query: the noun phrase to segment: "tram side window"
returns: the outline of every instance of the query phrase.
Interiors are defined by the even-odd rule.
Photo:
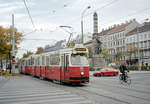
[[[29,67],[31,62],[29,58],[28,63]]]
[[[42,56],[42,65],[45,65],[45,56]]]
[[[34,65],[34,58],[31,58],[31,65]]]
[[[37,65],[40,65],[40,57],[38,57],[37,60]]]
[[[53,54],[55,55],[51,55],[50,58],[50,64],[53,65],[59,65],[60,61],[59,55],[57,54]]]
[[[37,66],[37,58],[35,58],[35,66]]]
[[[26,64],[26,62],[25,60],[23,65],[24,65],[25,68]]]
[[[64,56],[61,56],[61,61],[62,71],[64,71]]]
[[[34,58],[34,66],[38,65],[37,64],[36,58]]]
[[[66,66],[68,72],[69,70],[69,55],[67,55],[66,58]]]
[[[28,60],[26,60],[26,66],[28,66]]]
[[[49,56],[46,56],[46,66],[49,66]]]

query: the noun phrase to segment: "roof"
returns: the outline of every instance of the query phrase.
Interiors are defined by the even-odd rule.
[[[63,42],[65,42],[65,40],[61,40],[57,42],[54,46],[50,46],[45,48],[44,52],[49,52],[61,49],[63,48],[62,45]]]
[[[118,25],[120,26],[117,26],[109,31],[109,33],[113,33],[119,31],[126,29],[124,28],[126,27],[133,22],[129,22],[129,23]]]
[[[126,34],[127,36],[132,35],[138,33],[140,33],[150,31],[150,22],[145,22],[143,26],[135,28],[135,29],[131,31]],[[138,30],[138,31],[137,32],[137,30]]]
[[[106,30],[101,30],[103,31],[99,33],[99,36],[104,35],[110,34],[113,33],[124,30],[125,28],[126,27],[134,21],[136,20],[134,20],[126,23],[122,23],[121,25],[115,25],[112,27]]]

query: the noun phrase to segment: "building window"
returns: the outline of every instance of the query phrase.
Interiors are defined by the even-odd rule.
[[[150,41],[148,41],[148,47],[150,47]]]
[[[144,35],[145,39],[147,38],[147,34]]]
[[[123,44],[125,44],[125,40],[123,40]]]

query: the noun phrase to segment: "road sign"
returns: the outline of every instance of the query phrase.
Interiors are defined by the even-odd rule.
[[[12,64],[16,64],[16,61],[14,60],[12,60]]]

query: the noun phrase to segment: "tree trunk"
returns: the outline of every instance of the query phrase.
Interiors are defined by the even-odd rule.
[[[1,71],[3,68],[3,64],[1,59]]]

